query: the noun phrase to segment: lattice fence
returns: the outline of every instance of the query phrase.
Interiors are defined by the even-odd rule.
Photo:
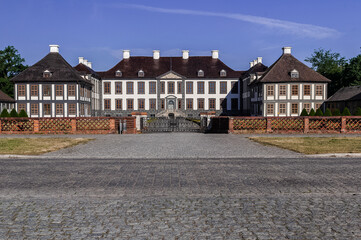
[[[34,121],[31,119],[1,119],[1,131],[23,132],[32,131],[30,132],[34,131]]]
[[[349,131],[361,131],[361,118],[347,118],[346,121],[346,130]]]
[[[76,124],[77,131],[88,130],[110,130],[110,123],[109,119],[95,118],[80,118],[82,119],[77,119]]]
[[[272,118],[271,123],[271,129],[274,131],[291,131],[302,132],[304,129],[304,119],[302,118],[294,118],[290,117],[290,118],[283,117],[281,118]]]
[[[341,123],[341,118],[309,118],[309,130],[312,131],[319,131],[323,132],[334,131],[340,131],[342,122]]]
[[[266,130],[267,126],[267,122],[266,118],[235,118],[233,122],[233,130]]]
[[[56,132],[61,131],[71,131],[72,129],[71,123],[71,119],[67,118],[41,118],[43,119],[39,119],[39,131],[52,131]]]

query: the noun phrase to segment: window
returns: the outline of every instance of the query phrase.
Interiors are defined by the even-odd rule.
[[[220,77],[226,77],[226,72],[223,68],[220,72]]]
[[[160,83],[161,87],[160,85],[161,88],[160,92],[161,94],[165,94],[165,82],[162,82]]]
[[[210,100],[209,98],[209,108],[210,110],[214,110],[216,107],[216,99],[211,98]]]
[[[112,83],[108,82],[104,82],[104,94],[111,94],[111,85],[110,84]]]
[[[127,87],[127,94],[134,94],[133,82],[128,82],[126,83]]]
[[[204,99],[198,99],[198,109],[204,109]]]
[[[279,114],[286,114],[286,104],[284,103],[280,103],[279,106]]]
[[[232,83],[231,92],[233,94],[238,94],[238,82],[237,81],[233,81]]]
[[[84,104],[80,104],[80,115],[84,115],[85,111]]]
[[[299,78],[299,72],[298,71],[294,69],[295,70],[292,70],[290,74],[291,76],[291,78]]]
[[[197,77],[204,77],[204,71],[203,70],[199,70],[197,75],[199,76]]]
[[[138,99],[138,110],[144,110],[145,108],[145,99]]]
[[[84,90],[83,86],[80,86],[80,97],[84,97]]]
[[[316,85],[316,96],[322,96],[323,94],[323,86],[321,85]]]
[[[322,104],[321,103],[317,103],[316,102],[315,107],[316,110],[320,108]],[[336,108],[336,107],[335,106],[335,108]]]
[[[119,70],[118,70],[115,72],[115,76],[118,77],[122,77],[122,72]]]
[[[182,100],[180,99],[178,99],[178,109],[182,109]]]
[[[63,104],[58,104],[60,103],[56,104],[56,115],[63,115]]]
[[[189,109],[193,109],[193,99],[186,99],[186,108]]]
[[[227,99],[222,99],[224,98],[220,99],[220,105],[221,109],[226,110],[227,110]]]
[[[149,102],[150,109],[156,109],[156,99],[150,99]]]
[[[133,99],[127,99],[127,110],[133,110],[134,106],[134,103],[133,105],[134,101]]]
[[[304,103],[303,106],[303,108],[307,110],[307,112],[310,112],[311,106],[311,104],[309,103]]]
[[[173,82],[168,82],[168,94],[174,94],[175,92],[175,83]]]
[[[49,78],[53,75],[52,74],[49,70],[45,70],[43,73],[43,77],[45,78]]]
[[[220,94],[227,94],[227,82],[220,82]]]
[[[165,100],[164,99],[160,99],[160,101],[161,107],[160,105],[161,109],[163,109],[165,108]]]
[[[44,107],[44,115],[51,115],[51,104],[45,104],[43,105]]]
[[[18,96],[26,96],[25,93],[25,89],[26,89],[25,85],[18,85]]]
[[[209,82],[209,94],[215,94],[216,92],[216,82]]]
[[[63,96],[63,85],[56,85],[56,96]]]
[[[104,110],[110,110],[111,108],[111,100],[109,99],[104,99]]]
[[[156,82],[149,82],[149,94],[156,94]]]
[[[139,70],[138,73],[138,77],[144,77],[144,75],[145,75],[143,70]]]
[[[267,85],[267,96],[274,96],[274,86],[272,85]]]
[[[38,96],[38,85],[31,85],[30,90],[31,88],[31,96]]]
[[[193,94],[193,82],[186,82],[186,93],[189,94]]]
[[[31,115],[38,115],[38,104],[31,104]]]
[[[51,96],[51,85],[44,85],[42,86],[43,92],[43,96]]]
[[[267,104],[267,115],[274,115],[274,104]]]
[[[294,114],[298,114],[298,103],[292,103],[291,106],[291,113]]]
[[[286,85],[280,85],[279,88],[279,96],[286,96]]]
[[[20,112],[22,110],[26,111],[26,104],[20,104],[19,102],[18,107],[18,112]]]
[[[138,82],[138,94],[145,94],[145,83],[143,82]]]
[[[232,98],[231,101],[231,110],[238,110],[238,99],[236,98]]]
[[[200,94],[204,94],[204,82],[198,82],[197,85],[197,93]]]
[[[76,87],[75,85],[68,85],[68,96],[76,96],[76,89],[75,91]]]
[[[68,104],[68,115],[76,115],[76,104],[75,104],[71,103],[73,104]]]
[[[122,99],[115,99],[116,110],[122,110]]]
[[[180,94],[182,94],[182,82],[178,82],[178,84],[176,85],[178,85],[177,89],[177,93]]]
[[[293,85],[292,84],[291,89],[292,96],[298,96],[298,85]]]
[[[115,94],[122,94],[122,82],[115,82]]]
[[[309,85],[304,85],[303,90],[305,91],[303,91],[305,96],[310,96],[311,94],[311,86]]]

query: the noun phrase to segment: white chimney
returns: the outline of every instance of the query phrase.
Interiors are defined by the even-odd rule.
[[[291,54],[291,51],[292,47],[285,47],[281,48],[283,49],[283,54]]]
[[[253,63],[255,66],[257,64],[257,60],[254,60]]]
[[[50,49],[50,52],[53,53],[59,53],[59,45],[49,45]]]
[[[130,50],[123,50],[123,59],[129,59],[130,57]]]
[[[160,50],[153,50],[153,59],[157,59],[156,60],[160,58]]]
[[[188,59],[189,57],[189,50],[182,50],[182,58],[184,59]]]
[[[213,60],[214,59],[218,59],[219,57],[219,50],[213,50],[211,51],[212,55]]]
[[[84,61],[84,57],[78,57],[79,61],[79,64],[82,64]]]
[[[92,68],[92,62],[89,62],[88,60],[87,66],[90,68]]]
[[[262,57],[257,57],[257,63],[262,63]]]
[[[88,66],[88,60],[84,59],[83,62],[84,65],[87,66]]]
[[[253,61],[251,61],[250,63],[250,67],[251,69],[254,65]]]

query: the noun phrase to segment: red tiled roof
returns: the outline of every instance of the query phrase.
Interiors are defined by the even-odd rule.
[[[6,94],[2,91],[0,89],[0,102],[13,103],[15,103],[15,100],[11,97]]]
[[[100,78],[100,77],[97,72],[96,72],[92,69],[85,65],[81,63],[80,63],[73,68],[75,69],[81,74],[91,74],[93,77]]]

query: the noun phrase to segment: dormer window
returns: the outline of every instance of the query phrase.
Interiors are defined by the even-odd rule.
[[[115,76],[118,77],[122,77],[122,72],[119,70],[118,70],[115,72]]]
[[[226,72],[223,68],[220,72],[220,77],[226,77]]]
[[[204,71],[203,70],[199,70],[198,73],[198,77],[204,77]]]
[[[143,70],[139,70],[138,73],[138,77],[144,77],[144,71]]]
[[[46,78],[50,78],[52,74],[49,70],[45,70],[43,73],[43,77]]]
[[[292,70],[290,74],[291,74],[291,78],[299,78],[299,72],[295,69],[293,70]]]

